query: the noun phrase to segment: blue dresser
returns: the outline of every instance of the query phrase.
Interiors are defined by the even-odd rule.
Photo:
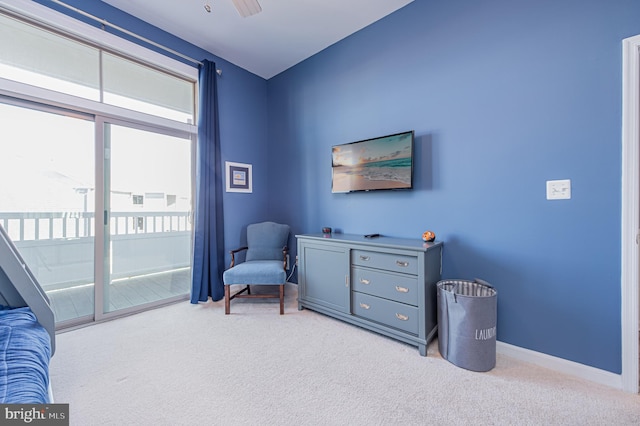
[[[436,304],[436,285],[441,276],[442,242],[425,243],[419,240],[384,237],[366,238],[360,235],[338,234],[297,234],[298,262],[298,309],[307,308],[333,317],[418,347],[421,355],[426,356],[426,347],[436,334],[437,327]]]

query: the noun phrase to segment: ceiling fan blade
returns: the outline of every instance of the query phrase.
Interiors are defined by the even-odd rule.
[[[262,11],[261,7],[257,0],[232,0],[239,14],[243,17],[247,17],[258,13]]]

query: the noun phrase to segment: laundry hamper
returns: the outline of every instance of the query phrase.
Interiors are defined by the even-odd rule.
[[[486,282],[477,279],[473,281],[455,280],[444,280],[437,283],[438,346],[442,357],[455,365],[465,369],[482,372],[490,370],[495,367],[496,357],[497,291]]]

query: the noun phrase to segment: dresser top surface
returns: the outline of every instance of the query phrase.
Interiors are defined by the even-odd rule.
[[[299,239],[320,240],[327,242],[332,242],[357,245],[369,246],[374,246],[403,249],[409,249],[419,251],[427,251],[443,244],[439,241],[427,242],[417,239],[399,238],[383,236],[367,238],[363,235],[355,234],[347,234],[335,233],[329,234],[317,233],[315,234],[300,234],[295,237]]]

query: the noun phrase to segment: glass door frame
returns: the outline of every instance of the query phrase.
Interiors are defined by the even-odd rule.
[[[36,100],[17,98],[0,93],[0,103],[12,107],[21,108],[41,113],[57,115],[63,117],[86,121],[92,125],[95,133],[95,126],[96,118],[95,114],[52,104],[43,103]],[[94,303],[93,311],[89,314],[76,317],[60,321],[56,320],[56,329],[67,328],[93,321],[95,320],[95,305]],[[87,141],[92,144],[95,158],[96,152],[95,140]],[[82,236],[91,236],[91,230],[84,228],[86,232]],[[96,260],[94,257],[92,269],[95,275]],[[91,212],[92,205],[85,205],[88,209],[87,212]],[[94,249],[97,242],[94,229]],[[94,294],[95,296],[95,276],[94,278]],[[94,227],[95,229],[95,212],[94,214]],[[95,164],[94,166],[94,176],[95,174]],[[29,267],[33,268],[33,265]]]
[[[95,271],[94,320],[98,322],[142,311],[147,309],[189,299],[188,293],[183,296],[178,296],[116,310],[109,312],[105,306],[105,286],[109,284],[109,274],[108,267],[110,260],[108,249],[110,237],[107,233],[110,228],[110,211],[105,201],[108,194],[104,194],[107,188],[106,181],[110,172],[105,165],[110,160],[106,137],[109,125],[114,125],[190,140],[191,162],[191,210],[188,220],[193,224],[193,215],[195,200],[195,183],[196,145],[197,135],[187,132],[169,128],[161,128],[115,118],[100,115],[95,117],[96,165],[96,215],[95,226]],[[193,251],[193,231],[192,229],[190,250]],[[188,258],[192,259],[191,251]]]

